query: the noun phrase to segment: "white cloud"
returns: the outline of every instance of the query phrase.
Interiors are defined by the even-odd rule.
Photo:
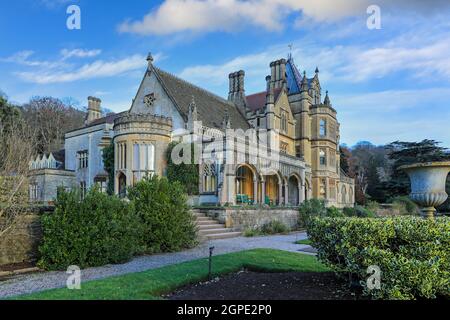
[[[53,61],[45,61],[33,60],[30,58],[34,55],[34,51],[21,51],[7,58],[0,59],[0,62],[14,63],[26,67],[31,70],[20,71],[14,72],[20,79],[29,82],[39,84],[64,83],[97,78],[111,77],[139,70],[146,65],[146,56],[137,54],[121,59],[108,61],[102,60],[95,60],[91,62],[80,65],[73,63],[66,63],[71,58],[77,57],[80,58],[91,58],[100,55],[102,50],[96,49],[91,50],[77,49],[70,50],[64,49],[59,52],[61,57]],[[154,61],[158,62],[166,57],[161,53],[154,54]]]
[[[13,63],[25,66],[32,67],[37,67],[54,68],[62,65],[61,61],[55,60],[57,61],[47,61],[35,60],[31,59],[34,54],[34,51],[30,50],[26,50],[18,52],[11,56],[6,58],[0,58],[0,62]]]
[[[133,56],[114,61],[108,61],[98,60],[88,64],[85,64],[78,68],[70,71],[64,70],[51,70],[49,71],[41,70],[26,72],[18,72],[17,75],[25,81],[40,84],[60,83],[91,79],[95,78],[108,77],[120,75],[133,70],[140,69],[146,65],[145,56],[139,55],[133,55]]]
[[[289,15],[297,14],[297,25],[301,26],[304,19],[314,22],[334,22],[350,16],[367,16],[366,10],[369,5],[373,4],[371,0],[249,0],[245,1],[237,0],[165,0],[162,4],[152,10],[140,20],[126,21],[119,25],[119,32],[133,33],[144,35],[164,35],[186,31],[203,33],[207,32],[224,31],[229,32],[238,30],[249,25],[272,31],[278,31],[283,28]],[[425,2],[417,0],[398,0],[394,2],[387,0],[378,0],[377,4],[382,8],[382,12],[398,9],[402,12],[412,11],[419,15],[437,11],[449,5],[448,0],[430,0]]]
[[[100,55],[102,51],[99,49],[88,50],[82,49],[71,49],[73,50],[66,49],[62,49],[61,51],[62,59],[64,60],[68,59],[72,57],[83,58],[87,58],[94,57]]]

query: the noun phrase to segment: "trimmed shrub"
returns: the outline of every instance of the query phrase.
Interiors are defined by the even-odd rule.
[[[338,272],[346,272],[360,280],[365,293],[375,298],[397,299],[435,298],[439,296],[450,296],[450,253],[448,249],[450,245],[450,219],[444,218],[433,220],[426,220],[415,217],[398,217],[394,218],[365,219],[349,218],[313,218],[308,225],[308,235],[318,252],[318,258]],[[377,265],[381,271],[381,290],[369,290],[366,283],[368,266]]]
[[[141,241],[140,237],[142,233],[138,217],[134,213],[133,207],[114,196],[109,196],[94,188],[88,192],[84,200],[80,200],[80,195],[78,191],[69,191],[59,190],[54,213],[45,214],[42,218],[43,239],[39,249],[41,256],[38,263],[39,267],[49,270],[64,270],[71,265],[76,265],[82,268],[105,265],[111,263],[119,263],[127,261],[134,255],[142,252]]]
[[[147,248],[150,253],[166,252],[171,252],[194,246],[196,243],[197,233],[197,229],[195,225],[195,220],[187,204],[187,198],[182,185],[178,182],[169,182],[167,178],[154,176],[138,182],[134,187],[129,188],[128,196],[142,222],[144,230],[144,242]]]

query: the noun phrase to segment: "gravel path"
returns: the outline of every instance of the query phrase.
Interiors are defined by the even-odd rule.
[[[124,264],[116,265],[110,265],[82,270],[82,282],[130,273],[138,272],[206,257],[209,255],[209,246],[215,246],[214,255],[259,248],[269,248],[297,252],[310,246],[304,245],[300,245],[293,243],[296,241],[306,239],[306,233],[300,232],[287,235],[281,235],[249,238],[243,237],[208,241],[192,249],[180,252],[138,257]],[[18,295],[31,293],[56,288],[65,287],[68,275],[64,272],[41,272],[25,275],[21,275],[2,282],[0,280],[0,299]]]

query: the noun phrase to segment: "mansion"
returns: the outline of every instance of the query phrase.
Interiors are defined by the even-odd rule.
[[[221,144],[222,154],[227,154],[227,161],[221,161],[215,152],[199,163],[199,195],[190,199],[196,204],[232,205],[249,204],[277,206],[297,206],[305,200],[313,198],[324,199],[329,206],[344,207],[354,206],[354,182],[340,167],[340,154],[339,150],[340,130],[336,109],[332,105],[327,91],[323,98],[318,68],[313,77],[300,73],[291,56],[270,63],[270,74],[266,78],[266,88],[259,93],[245,94],[245,71],[232,72],[229,76],[229,87],[228,98],[224,99],[158,68],[154,63],[151,55],[147,57],[148,65],[142,81],[129,109],[120,113],[103,116],[100,98],[88,97],[88,108],[85,125],[81,128],[66,133],[64,150],[53,154],[40,156],[30,162],[30,197],[32,201],[52,202],[56,196],[56,189],[61,186],[68,188],[79,187],[83,194],[96,183],[106,191],[109,177],[103,166],[102,149],[114,143],[115,159],[114,188],[117,195],[126,196],[126,189],[149,174],[165,175],[167,166],[166,152],[170,142],[195,142],[205,150]],[[231,148],[220,141],[230,140],[231,132],[243,132],[243,137],[231,137],[241,141],[242,148]],[[259,154],[255,161],[251,160],[253,147],[263,145],[269,152]],[[247,139],[246,132],[256,132],[252,139]]]

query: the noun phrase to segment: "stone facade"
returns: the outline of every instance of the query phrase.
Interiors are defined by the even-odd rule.
[[[89,108],[85,127],[66,133],[64,170],[73,172],[77,185],[86,189],[97,183],[106,184],[107,175],[103,168],[102,157],[102,148],[113,141],[115,150],[115,192],[126,197],[126,187],[132,185],[148,174],[165,175],[167,146],[172,141],[195,142],[201,145],[202,156],[199,167],[199,191],[198,203],[210,203],[224,205],[238,205],[243,198],[246,204],[296,206],[309,198],[323,198],[328,205],[340,207],[354,206],[354,181],[346,176],[339,167],[339,150],[340,128],[336,110],[332,107],[328,93],[323,100],[318,69],[312,79],[300,74],[291,57],[270,63],[270,75],[266,77],[266,87],[264,91],[248,96],[245,91],[245,71],[230,73],[228,99],[224,99],[158,68],[153,65],[153,59],[150,54],[147,59],[148,65],[138,90],[128,111],[101,118],[100,99],[88,97]],[[258,150],[259,146],[268,151],[253,162],[252,150]],[[234,161],[230,163],[218,159],[225,155]],[[237,147],[228,147],[231,140]]]

